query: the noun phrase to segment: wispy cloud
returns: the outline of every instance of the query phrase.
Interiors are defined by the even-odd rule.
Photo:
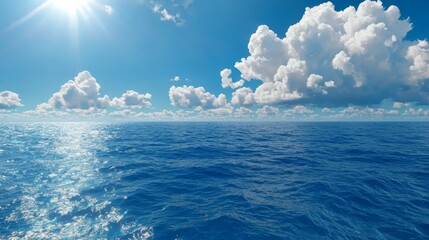
[[[172,14],[165,8],[160,4],[152,2],[153,5],[152,10],[155,14],[156,13],[160,15],[160,20],[163,21],[170,21],[174,22],[177,26],[180,26],[184,24],[184,20],[181,17],[180,13]]]
[[[178,7],[184,7],[182,8],[187,9],[196,1],[192,0],[171,0],[171,1],[173,4],[173,6]]]
[[[195,1],[193,0],[184,0],[183,3],[184,8],[186,9]]]

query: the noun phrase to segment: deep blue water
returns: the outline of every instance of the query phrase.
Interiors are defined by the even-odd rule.
[[[328,239],[429,239],[429,123],[136,123],[114,124],[78,123],[53,123],[23,124],[0,124],[0,239],[155,239]]]

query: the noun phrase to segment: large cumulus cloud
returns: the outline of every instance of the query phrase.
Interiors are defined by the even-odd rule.
[[[40,105],[39,104],[39,108],[51,109],[81,109],[86,110],[92,108],[106,108],[110,106],[110,101],[109,97],[105,94],[102,98],[99,92],[101,87],[88,71],[83,71],[76,76],[74,80],[70,80],[62,86],[58,92],[54,93],[47,103]]]
[[[17,107],[22,106],[21,99],[20,99],[18,94],[10,91],[2,91],[4,92],[0,92],[0,109],[12,109]]]
[[[336,11],[332,3],[328,2],[312,8],[307,8],[301,20],[289,28],[284,38],[280,38],[267,26],[263,25],[252,35],[248,46],[250,55],[235,64],[243,79],[250,81],[254,79],[263,81],[255,91],[248,88],[240,88],[233,94],[232,103],[237,105],[286,103],[301,104],[309,103],[321,106],[364,105],[380,103],[384,99],[405,102],[429,103],[429,90],[424,83],[429,77],[429,45],[427,41],[408,41],[404,39],[413,26],[408,19],[402,20],[399,9],[395,6],[384,8],[381,1],[366,0],[360,4],[358,8],[350,7],[342,11]]]

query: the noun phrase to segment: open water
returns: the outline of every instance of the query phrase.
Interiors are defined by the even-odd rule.
[[[169,239],[173,240],[238,239],[429,239],[429,123],[298,123],[258,122],[248,123],[201,123],[0,123],[0,239]]]

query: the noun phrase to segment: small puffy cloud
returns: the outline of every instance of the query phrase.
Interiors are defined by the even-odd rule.
[[[279,113],[279,109],[271,106],[266,105],[256,111],[256,114],[259,116],[264,116],[262,117],[269,116],[273,116],[278,114]]]
[[[409,41],[404,38],[413,27],[408,19],[402,19],[399,9],[395,6],[384,8],[382,1],[365,0],[357,8],[349,7],[341,11],[336,11],[334,5],[329,2],[307,9],[299,22],[289,27],[284,38],[279,37],[265,25],[260,26],[251,37],[248,46],[250,55],[235,64],[243,79],[248,81],[259,80],[263,82],[254,90],[246,88],[239,88],[233,93],[232,104],[274,104],[278,103],[301,104],[311,104],[321,107],[357,105],[362,106],[377,104],[386,99],[401,102],[415,102],[419,104],[429,104],[429,87],[425,83],[429,78],[429,44],[426,40],[420,41]],[[225,87],[230,82],[225,81]]]
[[[21,101],[18,94],[10,91],[4,91],[0,93],[0,110],[5,109],[11,109],[22,106]]]
[[[113,13],[113,9],[112,6],[108,5],[105,5],[104,7],[104,11],[109,15],[111,15]]]
[[[148,93],[142,94],[141,94],[135,91],[129,90],[127,92],[122,95],[122,97],[118,98],[115,97],[110,103],[110,106],[115,107],[121,109],[126,108],[130,108],[139,109],[145,107],[151,107],[152,105],[149,101],[152,97],[152,95]]]
[[[408,108],[412,105],[409,103],[404,103],[398,102],[394,102],[393,104],[393,108],[399,109],[402,108]]]
[[[222,108],[227,107],[228,103],[225,95],[221,93],[218,97],[206,91],[203,87],[198,87],[188,86],[184,85],[186,86],[180,87],[172,86],[169,91],[169,96],[171,105],[179,107],[191,108],[195,108],[198,110],[204,110],[209,109]]]
[[[327,88],[330,88],[335,87],[335,82],[331,80],[331,81],[326,82],[324,83]]]
[[[105,95],[101,97],[99,92],[101,87],[88,71],[83,71],[76,76],[74,80],[70,80],[62,86],[58,92],[54,93],[52,97],[45,103],[38,105],[37,109],[41,110],[54,109],[78,109],[87,110],[93,108],[106,108],[110,106],[110,101],[109,96]]]
[[[176,82],[181,80],[180,77],[181,76],[176,76],[173,78],[169,80],[172,81],[176,81]]]
[[[232,87],[230,88],[235,89],[243,86],[244,82],[244,80],[240,80],[237,82],[233,82],[231,77],[230,76],[232,72],[230,69],[225,69],[220,72],[222,85],[223,88]]]
[[[307,80],[307,84],[306,84],[308,88],[311,88],[315,89],[315,88],[319,87],[320,82],[323,80],[323,77],[319,75],[315,74],[311,74],[308,78]]]

